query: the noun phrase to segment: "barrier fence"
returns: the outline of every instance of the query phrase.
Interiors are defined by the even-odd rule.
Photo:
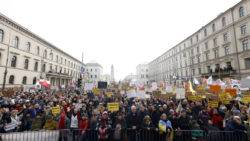
[[[113,130],[103,130],[104,132],[97,130],[88,130],[84,132],[80,130],[57,130],[53,131],[51,130],[22,132],[2,133],[0,135],[0,141],[249,141],[250,133],[241,131],[233,131],[235,132],[227,131],[210,131],[206,132],[201,130],[191,130],[183,131],[185,130],[173,131],[169,131],[165,133],[162,133],[157,130],[153,129],[131,130],[133,129],[121,130]]]

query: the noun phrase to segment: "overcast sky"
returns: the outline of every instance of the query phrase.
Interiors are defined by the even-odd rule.
[[[193,33],[201,27],[206,24],[218,15],[241,0],[0,0],[0,12],[7,16],[58,47],[80,60],[82,52],[84,52],[84,63],[92,61],[100,63],[104,69],[104,73],[110,73],[111,64],[114,64],[116,81],[122,79],[129,73],[135,73],[135,69],[138,64],[151,61]]]

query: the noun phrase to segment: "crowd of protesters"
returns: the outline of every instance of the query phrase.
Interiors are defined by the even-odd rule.
[[[135,141],[137,134],[140,130],[144,130],[146,134],[141,136],[147,136],[150,130],[151,135],[146,138],[156,140],[154,137],[162,137],[164,141],[167,138],[173,138],[173,131],[202,130],[207,133],[214,131],[232,131],[245,136],[245,132],[248,131],[248,124],[250,112],[249,106],[237,101],[231,101],[230,104],[224,105],[220,103],[218,108],[209,108],[206,100],[195,102],[189,101],[185,99],[180,101],[173,98],[163,99],[152,97],[148,99],[128,98],[115,92],[112,97],[107,97],[103,91],[98,97],[91,93],[83,94],[79,94],[69,91],[58,92],[46,91],[38,91],[30,93],[19,91],[7,97],[1,96],[0,101],[0,133],[46,130],[60,130],[60,140],[65,140],[68,131],[69,131],[83,140],[87,140],[88,131],[97,131],[97,137],[100,141],[104,141],[110,139],[116,141],[121,141],[126,138],[129,141]],[[118,102],[120,106],[119,111],[113,112],[108,111],[107,106],[108,102]],[[51,109],[56,106],[60,107],[60,112],[57,114],[53,114]],[[124,134],[125,129],[127,134]]]

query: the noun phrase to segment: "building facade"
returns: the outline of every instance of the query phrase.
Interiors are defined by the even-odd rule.
[[[110,74],[105,74],[101,76],[101,81],[104,81],[108,83],[109,84],[114,81],[112,81],[112,78]]]
[[[148,64],[139,64],[139,66],[138,64],[136,68],[137,82],[141,84],[146,84],[144,85],[148,84],[148,77],[149,79],[148,72],[149,74],[148,68]]]
[[[100,64],[96,63],[87,63],[86,66],[86,71],[88,78],[89,81],[96,82],[101,81],[102,79],[103,68]]]
[[[45,79],[49,80],[52,86],[65,85],[72,81],[75,81],[80,75],[80,70],[83,65],[82,63],[70,55],[28,30],[10,19],[4,15],[0,14],[0,76],[0,85],[3,86],[10,87],[35,84],[39,79]]]
[[[156,59],[149,63],[149,80],[152,82],[156,82],[163,81],[172,82],[179,79],[188,79],[212,76],[215,78],[222,78],[226,77],[243,78],[250,75],[250,48],[249,44],[250,40],[250,0],[242,0],[237,4],[224,12],[217,17],[206,25],[205,25],[196,32],[178,44],[167,51]]]

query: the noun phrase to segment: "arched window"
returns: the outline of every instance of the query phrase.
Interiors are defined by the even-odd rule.
[[[33,80],[33,85],[37,84],[36,83],[36,77],[34,77]]]
[[[35,62],[34,69],[34,71],[38,71],[38,62]]]
[[[212,25],[212,31],[215,32],[216,28],[214,22]]]
[[[226,18],[224,16],[222,19],[222,26],[226,26]]]
[[[44,57],[46,60],[47,56],[47,50],[45,50],[44,53]]]
[[[40,53],[40,49],[38,45],[37,47],[37,52],[36,52],[38,56]]]
[[[239,17],[243,17],[244,15],[244,7],[240,7],[239,10]]]
[[[23,83],[25,85],[27,82],[27,78],[28,77],[24,76],[22,81],[22,85]]]
[[[29,64],[29,60],[27,59],[25,59],[24,65],[24,69],[28,69]]]
[[[46,64],[43,64],[42,68],[42,72],[45,72],[46,70]]]
[[[4,36],[4,32],[1,28],[0,30],[0,42],[3,42]]]
[[[58,55],[56,55],[56,61],[58,64]]]
[[[16,67],[17,57],[15,56],[13,56],[11,60],[11,67]]]
[[[27,42],[26,44],[26,48],[27,52],[30,52],[30,48],[31,46],[30,42]]]
[[[9,78],[9,84],[14,84],[14,75],[11,75]]]
[[[14,44],[13,44],[15,48],[18,48],[19,46],[19,37],[16,36],[14,39]]]
[[[2,63],[2,53],[0,51],[0,66]]]

